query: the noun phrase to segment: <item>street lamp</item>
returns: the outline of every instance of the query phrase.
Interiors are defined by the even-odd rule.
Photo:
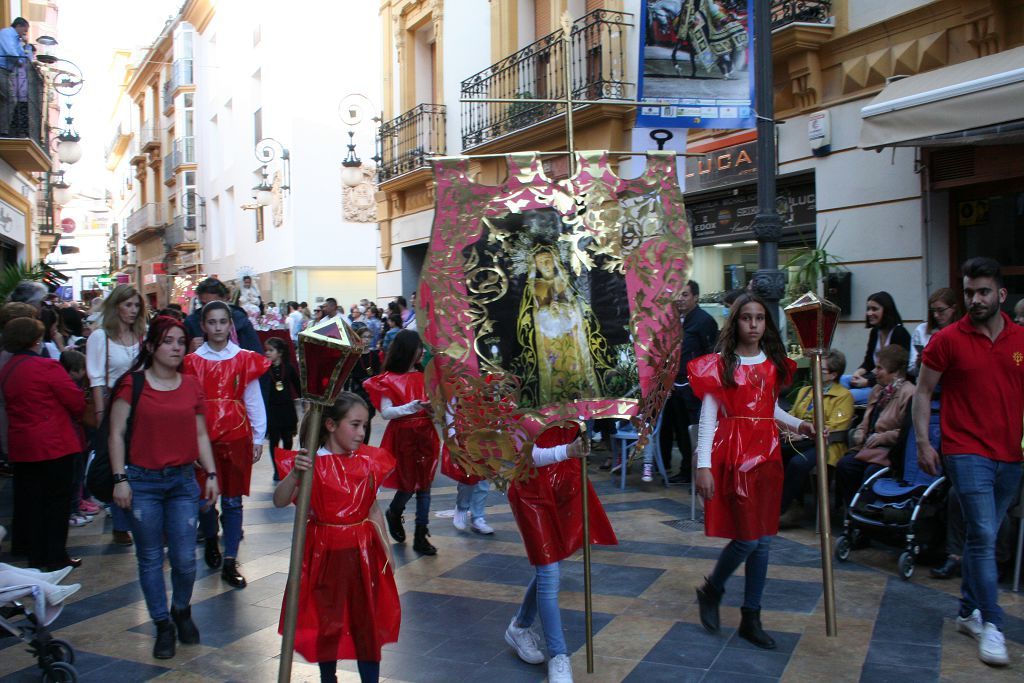
[[[354,136],[354,131],[350,130],[348,133],[349,136],[348,151],[347,155],[342,162],[341,180],[348,187],[355,187],[361,184],[363,177],[362,166],[362,162],[355,151]]]
[[[339,117],[349,128],[348,134],[349,138],[347,146],[348,152],[342,164],[341,180],[346,187],[353,188],[363,184],[363,171],[364,163],[356,153],[354,139],[354,127],[363,121],[366,109],[376,112],[375,106],[369,98],[361,94],[350,94],[343,99],[339,107]],[[370,159],[374,165],[366,164],[367,170],[374,171],[381,158],[379,153]],[[374,115],[371,119],[378,126],[382,120],[380,116]]]
[[[290,151],[274,138],[264,138],[257,142],[254,149],[255,157],[263,164],[261,182],[253,188],[255,204],[261,207],[270,205],[273,200],[273,187],[269,181],[268,174],[268,164],[279,157],[284,165],[284,182],[280,185],[280,189],[285,192],[290,191]]]
[[[71,114],[71,102],[67,102],[65,105],[68,111],[65,119],[66,127],[62,129],[51,144],[52,148],[56,151],[58,159],[61,163],[68,164],[75,164],[82,158],[82,150],[80,144],[80,137],[74,129],[74,120]]]
[[[265,165],[262,171],[262,177],[260,183],[252,188],[255,204],[259,207],[269,206],[273,200],[273,189],[268,180],[268,175]]]
[[[57,180],[51,181],[50,186],[52,193],[52,200],[56,205],[64,206],[72,200],[73,195],[70,189],[70,185],[64,180],[64,171],[62,170],[51,174]]]

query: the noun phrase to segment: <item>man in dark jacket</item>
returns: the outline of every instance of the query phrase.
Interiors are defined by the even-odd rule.
[[[701,403],[694,395],[689,385],[687,364],[690,360],[713,352],[718,335],[718,327],[713,317],[699,307],[699,284],[691,279],[683,289],[678,302],[683,331],[683,338],[679,368],[672,392],[667,400],[660,435],[660,449],[666,464],[670,463],[673,440],[678,447],[682,457],[679,472],[668,480],[674,484],[690,484],[691,478],[692,446],[688,426],[698,424]]]
[[[265,351],[253,326],[244,310],[237,306],[229,304],[236,333],[238,346],[244,349],[256,352],[262,355]],[[195,292],[203,306],[212,301],[221,301],[228,302],[229,294],[227,287],[220,281],[214,278],[207,278],[197,286]],[[189,349],[192,353],[203,344],[204,334],[201,327],[201,310],[191,313],[185,320],[186,331],[189,338]]]

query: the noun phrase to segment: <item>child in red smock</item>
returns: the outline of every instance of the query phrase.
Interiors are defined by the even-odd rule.
[[[416,500],[415,534],[413,549],[422,554],[435,555],[437,550],[428,540],[429,530],[430,489],[436,470],[440,446],[439,439],[431,418],[430,404],[427,400],[423,373],[415,369],[422,355],[422,345],[418,334],[411,330],[400,330],[388,347],[383,373],[365,380],[363,386],[381,415],[389,421],[380,446],[393,454],[397,462],[396,470],[381,484],[398,490],[385,515],[390,533],[396,542],[403,543],[406,537],[403,525],[403,515],[406,505],[415,492]]]
[[[183,373],[194,376],[200,381],[206,400],[206,414],[209,436],[213,449],[221,498],[224,552],[222,557],[219,547],[215,501],[208,501],[199,514],[200,529],[205,539],[205,561],[212,569],[223,564],[221,578],[233,587],[244,588],[247,582],[237,569],[237,554],[242,535],[243,512],[242,495],[249,495],[252,466],[261,456],[266,426],[266,412],[258,380],[270,366],[270,361],[260,354],[240,348],[228,339],[232,328],[231,310],[226,303],[215,301],[205,305],[201,312],[201,324],[207,340],[197,351],[186,356],[183,363]],[[197,477],[202,485],[206,475],[199,473]]]
[[[546,644],[551,658],[548,663],[548,680],[554,683],[572,683],[572,673],[558,606],[559,562],[575,553],[583,546],[581,467],[590,447],[581,437],[578,429],[555,426],[547,429],[538,437],[532,450],[532,460],[538,471],[535,476],[525,481],[513,483],[508,490],[509,503],[526,548],[528,558],[536,573],[527,590],[522,604],[506,630],[505,639],[523,661],[534,665],[545,662],[538,636],[531,627],[539,613]],[[588,497],[591,543],[606,545],[617,545],[617,539],[597,495],[588,481]]]
[[[813,437],[813,426],[786,413],[776,403],[781,390],[791,382],[796,365],[787,356],[776,326],[762,300],[753,294],[743,294],[735,301],[718,341],[720,352],[696,358],[688,364],[690,385],[702,404],[696,453],[698,458],[696,488],[705,501],[705,528],[708,536],[732,539],[722,552],[711,575],[697,591],[702,625],[710,632],[719,631],[719,606],[727,578],[745,561],[745,587],[739,635],[761,648],[773,649],[776,643],[762,628],[760,618],[761,599],[766,581],[770,542],[778,530],[779,510],[784,474],[777,421],[792,430]]]
[[[401,609],[388,549],[383,530],[384,521],[376,502],[377,487],[393,470],[396,462],[388,451],[362,444],[369,415],[368,407],[360,397],[344,391],[330,408],[323,410],[319,443],[314,463],[304,450],[291,458],[282,451],[279,460],[282,478],[274,493],[274,503],[279,508],[294,502],[299,480],[291,472],[313,469],[313,481],[299,596],[295,651],[311,662],[319,662],[322,681],[336,681],[337,659],[356,659],[362,683],[374,683],[379,677],[382,645],[398,641]]]

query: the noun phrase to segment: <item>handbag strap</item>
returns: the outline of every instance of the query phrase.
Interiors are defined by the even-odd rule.
[[[104,386],[104,391],[107,391],[109,387],[109,335],[104,331],[105,355]]]
[[[130,410],[126,421],[124,462],[127,466],[130,460],[130,451],[133,428],[133,422],[134,414],[144,388],[145,380],[145,375],[144,371],[141,371],[132,373],[132,396],[130,406]]]

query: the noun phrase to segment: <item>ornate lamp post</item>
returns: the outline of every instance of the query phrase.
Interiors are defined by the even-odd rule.
[[[828,491],[827,459],[823,402],[822,357],[827,354],[837,325],[840,312],[839,307],[808,292],[785,308],[785,313],[797,335],[804,354],[812,360],[813,414],[817,456],[817,490],[826,627],[827,636],[833,637],[837,635],[834,582],[833,578],[829,496]]]
[[[299,369],[303,398],[309,402],[307,424],[303,443],[310,453],[316,453],[323,407],[333,403],[362,352],[362,346],[358,337],[344,321],[326,320],[299,333],[298,342]],[[290,681],[294,650],[295,632],[298,613],[298,599],[313,476],[312,469],[299,473],[288,579],[286,585],[280,663],[278,681],[284,683]]]

